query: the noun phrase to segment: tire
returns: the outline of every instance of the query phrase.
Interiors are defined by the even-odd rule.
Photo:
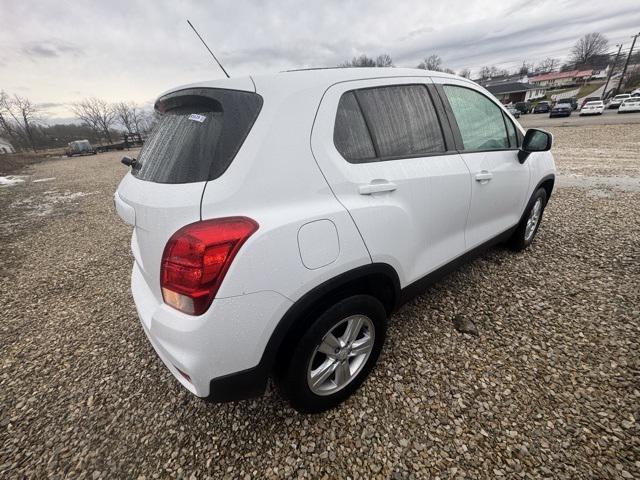
[[[276,379],[280,392],[299,413],[318,413],[332,408],[340,404],[359,388],[376,363],[385,340],[387,323],[387,314],[383,305],[374,297],[367,295],[354,295],[338,302],[319,315],[303,334],[294,347],[287,366],[281,367]],[[353,344],[367,352],[351,356],[352,344],[347,340],[349,327],[356,331]],[[331,351],[331,356],[322,352],[321,349]],[[315,371],[316,385],[312,387],[314,376]],[[332,340],[328,342],[329,334],[333,335]],[[323,371],[329,373],[324,379]]]
[[[530,246],[536,235],[542,220],[543,214],[547,201],[547,195],[544,188],[539,188],[531,198],[517,227],[509,241],[509,246],[515,251],[521,251]],[[534,210],[538,210],[537,217],[534,224],[529,223],[533,218]]]

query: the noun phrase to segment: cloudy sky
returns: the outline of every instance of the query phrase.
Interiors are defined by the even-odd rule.
[[[564,58],[577,38],[592,31],[604,33],[612,45],[622,41],[628,49],[633,34],[640,30],[640,7],[637,0],[512,0],[490,0],[332,1],[241,1],[150,0],[68,1],[0,0],[0,90],[27,96],[41,105],[51,119],[69,117],[68,104],[88,96],[98,96],[110,101],[129,100],[147,104],[162,91],[177,85],[222,76],[186,23],[190,18],[233,77],[238,76],[312,66],[333,66],[356,55],[389,53],[397,66],[415,66],[425,56],[436,53],[442,57],[445,65],[457,71],[466,66],[475,70],[486,64],[515,68],[524,61],[536,62],[548,56]]]

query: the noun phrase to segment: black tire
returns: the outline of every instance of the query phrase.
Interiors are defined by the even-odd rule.
[[[517,227],[509,241],[509,246],[515,251],[521,251],[529,247],[535,238],[543,217],[544,209],[547,203],[547,194],[545,188],[539,188],[531,198]],[[541,210],[532,235],[527,238],[527,225],[533,209],[540,198],[541,202]]]
[[[374,297],[367,295],[354,295],[338,302],[319,315],[302,335],[295,346],[287,364],[281,367],[276,379],[280,392],[289,402],[294,409],[301,413],[318,413],[332,408],[338,405],[355,392],[364,381],[377,361],[386,336],[387,316],[384,306]],[[316,361],[314,354],[326,335],[336,328],[348,318],[355,315],[364,315],[370,320],[374,330],[373,347],[360,368],[346,384],[334,393],[322,395],[317,394],[311,389],[307,376],[312,360]],[[324,355],[319,352],[319,356]]]

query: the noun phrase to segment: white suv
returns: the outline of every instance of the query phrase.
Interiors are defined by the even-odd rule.
[[[461,263],[493,243],[508,241],[517,251],[526,248],[534,238],[553,188],[555,171],[550,134],[532,129],[526,132],[488,91],[463,78],[425,70],[352,68],[284,72],[275,75],[220,80],[181,87],[162,95],[154,106],[161,119],[137,159],[122,159],[133,168],[123,179],[114,197],[118,214],[134,227],[132,292],[144,331],[169,370],[192,394],[219,402],[260,396],[271,376],[296,410],[315,413],[337,405],[358,388],[376,362],[384,342],[387,319],[400,304]]]

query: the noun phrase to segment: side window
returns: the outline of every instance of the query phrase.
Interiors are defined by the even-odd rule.
[[[380,158],[398,157],[445,152],[445,144],[436,112],[425,86],[419,85],[381,87],[358,90],[356,93],[372,135]]]
[[[444,85],[444,90],[452,109],[462,137],[465,151],[475,151],[505,149],[509,149],[509,142],[501,109],[485,96],[480,93],[468,88],[449,85]]]
[[[426,154],[439,153],[446,151],[444,139],[435,109],[425,85],[402,85],[396,86],[369,88],[347,92],[340,98],[334,129],[334,142],[337,149],[349,163],[362,163],[402,157],[414,157]]]
[[[334,143],[337,149],[348,162],[355,163],[361,163],[374,160],[376,156],[372,141],[357,101],[353,92],[347,92],[340,97],[334,128]]]
[[[504,121],[507,127],[507,130],[510,148],[514,149],[518,147],[517,133],[512,121],[503,113]]]

